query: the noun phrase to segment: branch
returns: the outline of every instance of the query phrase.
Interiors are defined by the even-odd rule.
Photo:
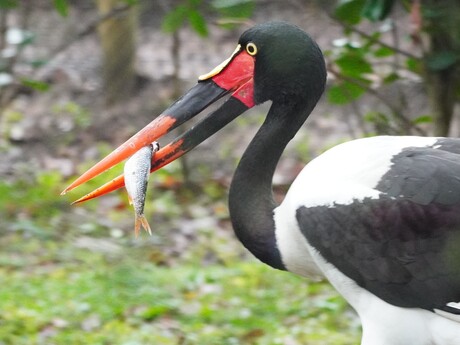
[[[57,48],[52,51],[51,56],[55,56],[61,52],[65,50],[77,41],[87,36],[95,31],[100,23],[117,16],[128,10],[131,6],[135,6],[131,4],[126,4],[115,8],[109,12],[105,14],[98,17],[82,30],[76,34],[73,40],[67,40],[59,45]],[[6,90],[0,99],[0,114],[1,116],[1,111],[24,89],[19,85],[13,85],[8,93]]]
[[[417,133],[424,136],[428,135],[424,130],[415,125],[406,117],[391,103],[379,93],[374,89],[373,89],[364,83],[360,81],[350,77],[346,76],[339,72],[335,70],[328,64],[327,70],[338,79],[345,81],[358,86],[363,89],[368,93],[375,97],[379,100],[390,110],[392,114],[404,124],[408,128],[413,128]]]
[[[421,58],[411,53],[394,46],[388,44],[378,39],[359,29],[352,25],[351,25],[344,23],[336,18],[332,16],[329,17],[332,19],[344,28],[344,29],[349,30],[367,39],[372,43],[374,43],[378,44],[383,47],[390,49],[400,54],[413,59],[420,60]]]
[[[1,53],[4,49],[6,45],[6,41],[7,21],[7,17],[8,11],[9,10],[5,9],[1,11],[0,12],[0,51]]]
[[[25,4],[21,9],[21,14],[20,27],[22,32],[26,31],[29,27],[29,23],[30,15],[32,11],[32,6],[29,4]],[[24,52],[25,45],[21,44],[17,48],[16,54],[10,59],[7,65],[6,69],[7,73],[12,74],[13,74],[13,70],[15,66],[22,56],[23,50]]]
[[[99,16],[94,20],[86,27],[76,34],[72,41],[67,40],[57,47],[50,55],[54,56],[63,51],[73,44],[77,41],[89,35],[95,31],[99,25],[105,21],[117,16],[127,11],[131,7],[135,5],[129,4],[126,4],[119,6],[104,14]]]

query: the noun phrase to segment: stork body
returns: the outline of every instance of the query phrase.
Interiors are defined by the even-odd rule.
[[[234,175],[229,195],[230,215],[236,235],[255,256],[272,267],[315,279],[326,277],[359,314],[363,325],[363,345],[460,345],[460,166],[460,139],[409,137],[379,137],[356,140],[337,146],[310,162],[294,182],[281,206],[276,204],[272,196],[272,178],[282,152],[313,110],[325,87],[326,73],[323,56],[315,42],[300,29],[285,23],[261,24],[246,31],[241,37],[237,48],[230,58],[200,79],[199,83],[142,130],[74,182],[64,193],[126,158],[192,117],[218,98],[231,93],[226,102],[191,129],[156,153],[152,163],[152,171],[160,168],[192,149],[249,108],[269,100],[272,105],[264,123],[245,152]],[[121,176],[77,201],[87,200],[123,186],[123,177]]]
[[[308,277],[325,276],[358,313],[363,324],[363,345],[398,345],[409,344],[432,345],[452,345],[460,342],[460,309],[458,305],[460,277],[458,244],[460,235],[460,139],[409,137],[374,137],[352,141],[335,147],[308,164],[294,182],[282,204],[275,209],[274,214],[277,243],[282,260],[287,270]]]

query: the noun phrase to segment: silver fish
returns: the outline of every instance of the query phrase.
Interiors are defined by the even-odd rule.
[[[135,224],[134,228],[136,237],[138,236],[141,226],[151,235],[151,229],[144,214],[144,207],[148,182],[148,178],[150,173],[152,157],[155,152],[159,150],[159,144],[155,142],[142,148],[130,157],[126,162],[124,166],[124,172],[125,186],[128,193],[129,202],[133,207],[135,211]]]

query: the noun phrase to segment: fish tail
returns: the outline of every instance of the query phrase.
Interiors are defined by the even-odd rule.
[[[143,227],[147,233],[148,232],[151,236],[152,234],[151,229],[149,224],[145,216],[144,215],[140,215],[135,217],[135,236],[138,237],[140,230],[141,227]]]

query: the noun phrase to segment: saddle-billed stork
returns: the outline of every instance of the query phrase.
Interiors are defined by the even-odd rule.
[[[272,22],[255,26],[242,34],[237,47],[232,56],[209,73],[200,77],[197,84],[148,125],[70,185],[64,193],[118,163],[194,116],[219,98],[230,94],[226,102],[192,128],[156,153],[152,162],[152,171],[157,170],[190,150],[254,105],[269,101],[273,102],[264,122],[242,157],[233,178],[229,194],[229,206],[232,223],[237,237],[257,258],[276,269],[287,270],[306,277],[326,277],[358,313],[363,325],[362,345],[452,345],[460,343],[460,140],[451,138],[405,137],[382,136],[355,140],[334,147],[310,162],[295,180],[282,203],[277,206],[272,195],[272,177],[283,150],[308,117],[325,89],[326,73],[323,55],[315,42],[302,30],[286,23]],[[123,175],[77,201],[87,200],[123,186]]]

